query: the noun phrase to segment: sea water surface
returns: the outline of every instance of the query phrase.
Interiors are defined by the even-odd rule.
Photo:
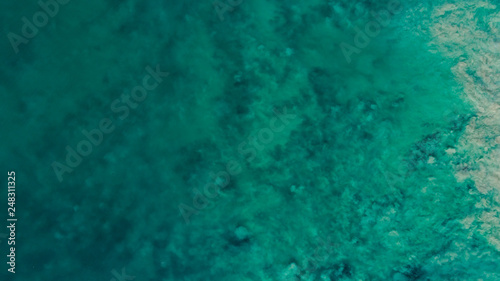
[[[0,110],[2,114],[1,171],[16,171],[17,242],[15,279],[9,271],[7,230],[0,231],[5,280],[217,280],[224,281],[443,280],[500,281],[499,129],[500,117],[498,80],[500,11],[497,1],[323,1],[226,0],[216,1],[56,1],[0,3],[4,38],[0,43]],[[7,211],[7,192],[3,201]]]

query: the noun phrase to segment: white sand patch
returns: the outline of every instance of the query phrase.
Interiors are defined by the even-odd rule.
[[[475,206],[480,210],[484,210],[480,216],[474,217],[468,217],[461,222],[466,229],[476,230],[471,227],[474,221],[478,222],[481,227],[478,232],[485,236],[491,245],[500,251],[500,221],[499,217],[500,207],[500,149],[499,145],[500,127],[499,85],[498,78],[500,74],[500,36],[499,27],[500,13],[495,13],[496,6],[488,2],[467,2],[442,5],[433,11],[431,19],[433,23],[430,31],[434,41],[430,44],[446,56],[459,61],[452,70],[464,87],[464,95],[473,105],[477,113],[477,117],[472,118],[459,142],[457,149],[449,149],[445,151],[450,155],[460,151],[465,152],[471,157],[456,167],[456,177],[460,182],[470,178],[475,182],[478,192],[485,195],[485,199]],[[485,18],[486,26],[478,22],[479,13],[491,13]]]

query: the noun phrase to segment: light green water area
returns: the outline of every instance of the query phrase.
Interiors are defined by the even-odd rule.
[[[172,1],[168,0],[84,1],[43,0],[0,3],[3,38],[0,43],[0,105],[2,132],[0,155],[2,173],[15,170],[16,192],[15,266],[9,263],[11,229],[0,230],[2,280],[159,280],[282,281],[385,280],[457,280],[500,281],[500,140],[499,77],[500,7],[498,2],[436,1],[274,1],[270,0]],[[0,205],[7,226],[9,194],[6,186]]]

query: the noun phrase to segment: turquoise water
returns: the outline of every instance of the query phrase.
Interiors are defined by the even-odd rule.
[[[6,280],[291,280],[500,280],[500,215],[497,175],[498,130],[497,43],[500,13],[494,2],[443,1],[424,3],[413,1],[243,1],[189,2],[129,1],[48,2],[53,15],[28,38],[22,17],[34,22],[33,16],[44,8],[34,2],[1,4],[5,39],[1,43],[0,93],[2,97],[2,171],[16,171],[17,244],[15,274],[3,269]],[[0,237],[0,249],[8,255],[7,240]],[[7,193],[1,199],[7,209]]]

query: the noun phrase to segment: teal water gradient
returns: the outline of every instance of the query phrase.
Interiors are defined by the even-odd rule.
[[[233,6],[223,14],[210,2],[142,1],[72,1],[60,6],[59,13],[16,53],[7,38],[0,42],[0,89],[2,118],[1,169],[17,171],[19,217],[16,280],[111,280],[124,272],[138,280],[216,280],[225,281],[442,280],[499,281],[498,197],[496,185],[487,193],[478,191],[476,177],[460,178],[457,174],[469,175],[480,170],[479,162],[498,147],[465,149],[474,121],[484,115],[468,93],[492,83],[482,77],[477,62],[486,48],[486,35],[471,39],[468,30],[475,28],[495,37],[498,9],[492,3],[469,18],[463,15],[479,6],[458,1],[421,2],[402,0],[399,12],[390,12],[387,21],[364,47],[355,43],[361,31],[389,9],[391,1],[218,1],[218,8]],[[5,31],[22,34],[22,16],[30,19],[41,7],[28,2],[0,5]],[[85,132],[103,130],[100,122],[107,117],[114,126],[79,164],[71,165],[67,154],[88,138]],[[158,82],[139,103],[128,96],[152,71],[147,69],[158,69],[169,74],[147,81]],[[462,39],[479,44],[469,48],[456,47]],[[459,70],[465,64],[471,79],[464,82]],[[341,44],[357,48],[347,59]],[[4,238],[0,249],[8,251]],[[54,169],[66,165],[69,170]]]

